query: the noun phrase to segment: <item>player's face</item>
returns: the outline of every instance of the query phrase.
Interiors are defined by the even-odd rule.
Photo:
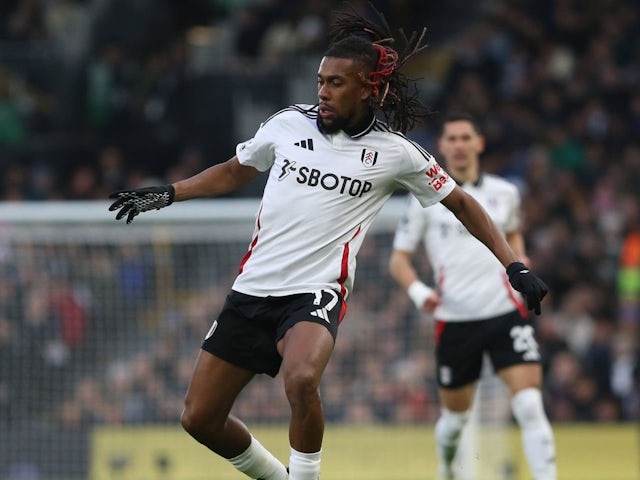
[[[448,168],[452,170],[462,170],[474,166],[478,163],[478,157],[484,148],[484,138],[477,132],[472,123],[466,120],[449,121],[444,125],[443,132],[438,142],[438,146],[440,153],[444,156]]]
[[[362,67],[352,59],[332,57],[324,57],[320,64],[318,72],[318,92],[320,120],[325,131],[329,133],[334,133],[341,129],[358,126],[369,113],[367,100],[371,94],[371,87],[363,82]]]

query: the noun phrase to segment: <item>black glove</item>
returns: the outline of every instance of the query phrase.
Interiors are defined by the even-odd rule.
[[[539,278],[528,269],[525,265],[520,262],[513,262],[507,266],[506,271],[510,282],[514,289],[522,293],[526,296],[527,306],[529,310],[534,310],[538,316],[541,312],[540,303],[549,290],[548,286]]]
[[[131,190],[122,190],[111,193],[108,197],[116,199],[109,208],[109,212],[120,209],[116,216],[116,220],[120,220],[127,214],[126,224],[131,223],[135,216],[142,212],[165,207],[173,203],[175,194],[175,188],[170,184],[160,186],[155,186]]]

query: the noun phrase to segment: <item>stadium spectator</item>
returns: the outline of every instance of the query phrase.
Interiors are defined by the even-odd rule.
[[[629,334],[630,338],[637,338],[637,335],[640,330],[640,228],[636,228],[628,233],[623,240],[617,281],[618,289],[619,319],[621,330]]]
[[[6,149],[10,147],[20,146],[25,140],[26,136],[26,122],[17,101],[11,93],[15,88],[12,84],[8,71],[0,67],[0,148]]]

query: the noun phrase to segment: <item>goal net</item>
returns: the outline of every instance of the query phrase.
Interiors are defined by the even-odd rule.
[[[181,479],[238,478],[236,472],[224,470],[212,477],[213,456],[184,433],[178,425],[184,394],[201,341],[222,306],[250,240],[258,200],[226,200],[195,201],[139,216],[130,226],[115,220],[104,202],[1,203],[0,209],[0,478],[45,480],[163,478]],[[326,437],[327,450],[334,452],[323,471],[328,473],[334,464],[341,474],[330,477],[354,480],[378,476],[358,476],[368,466],[375,472],[384,472],[383,455],[372,457],[371,449],[382,452],[403,448],[399,467],[396,456],[387,461],[395,479],[430,478],[436,471],[432,429],[439,412],[433,362],[432,324],[419,316],[403,291],[398,289],[386,271],[394,233],[405,200],[392,197],[377,218],[359,254],[355,286],[333,356],[323,378],[322,392],[328,429],[349,427]],[[269,448],[269,431],[277,431],[278,446],[274,448],[284,462],[289,457],[286,427],[290,413],[280,380],[258,375],[242,394],[233,412],[264,435]],[[474,420],[474,436],[494,410],[493,400],[479,403],[478,420]],[[480,443],[469,442],[468,458],[476,458]],[[383,430],[366,430],[373,426],[393,427],[393,438]]]

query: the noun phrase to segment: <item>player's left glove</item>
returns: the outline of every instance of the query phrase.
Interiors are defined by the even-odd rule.
[[[521,262],[513,262],[507,266],[506,271],[510,282],[513,288],[525,295],[528,309],[533,310],[539,315],[541,312],[540,302],[549,291],[548,285],[534,274]]]
[[[125,215],[127,216],[126,223],[131,223],[136,215],[142,212],[165,207],[173,203],[175,194],[175,188],[170,184],[160,186],[154,186],[131,190],[122,190],[111,193],[108,198],[116,199],[109,208],[109,211],[119,210],[116,216],[116,220],[122,219]]]

